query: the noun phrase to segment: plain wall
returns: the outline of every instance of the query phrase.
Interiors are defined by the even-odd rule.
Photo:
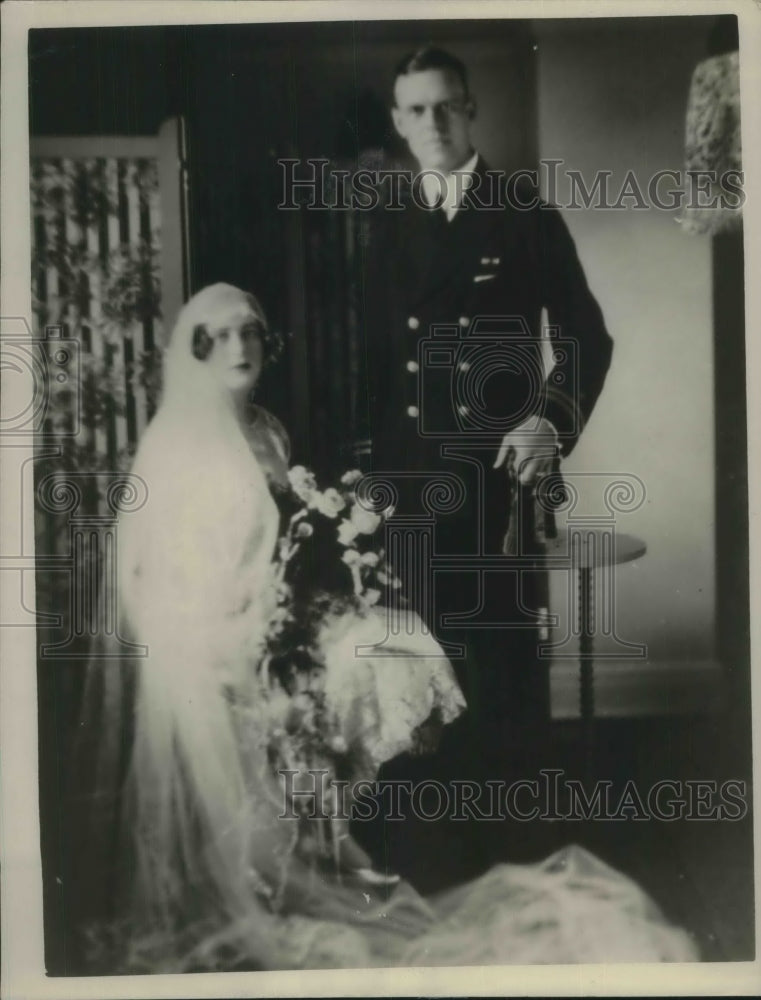
[[[631,642],[646,643],[651,664],[710,660],[714,655],[715,617],[713,333],[710,237],[685,236],[678,223],[679,211],[565,210],[564,215],[616,346],[606,386],[578,447],[564,466],[570,479],[581,472],[634,474],[643,482],[647,496],[640,509],[617,516],[616,529],[639,536],[648,543],[646,556],[617,570],[615,604],[618,636]],[[684,126],[691,72],[705,54],[706,18],[650,20],[634,22],[598,21],[592,30],[549,21],[538,25],[538,145],[541,158],[563,158],[563,169],[580,170],[589,188],[596,170],[612,170],[612,190],[616,193],[629,169],[645,189],[650,175],[660,169],[684,170]],[[566,614],[568,590],[563,574],[552,574],[552,611]],[[582,502],[575,513],[604,511],[588,483],[582,483]],[[612,652],[614,645],[601,637],[596,644],[600,653]]]

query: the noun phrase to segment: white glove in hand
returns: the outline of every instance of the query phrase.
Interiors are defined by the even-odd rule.
[[[552,472],[553,462],[558,452],[558,434],[553,424],[545,418],[529,417],[523,424],[506,434],[503,440],[493,467],[514,467],[521,485],[530,485],[539,478]]]

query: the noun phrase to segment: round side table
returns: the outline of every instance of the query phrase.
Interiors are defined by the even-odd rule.
[[[545,541],[545,558],[549,561],[548,570],[560,559],[570,560],[572,569],[577,575],[578,624],[579,634],[579,683],[581,730],[585,773],[591,776],[594,753],[594,639],[597,632],[597,611],[595,601],[595,571],[604,566],[609,568],[636,560],[647,552],[646,543],[638,537],[601,528],[581,526],[559,530],[557,537]]]

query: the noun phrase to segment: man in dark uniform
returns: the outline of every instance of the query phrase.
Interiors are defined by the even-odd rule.
[[[491,172],[472,145],[469,133],[476,109],[463,63],[442,50],[426,48],[405,59],[397,70],[392,113],[395,124],[419,170],[399,209],[383,209],[366,259],[362,321],[366,340],[367,390],[365,465],[396,486],[398,518],[417,517],[417,527],[435,521],[428,551],[440,565],[411,593],[415,572],[401,567],[407,594],[442,643],[465,647],[465,657],[452,656],[467,698],[477,739],[491,747],[510,741],[516,732],[534,730],[549,718],[548,665],[537,662],[537,632],[530,590],[517,574],[487,567],[488,556],[504,554],[508,514],[508,465],[525,485],[534,484],[571,450],[601,391],[613,349],[599,308],[588,287],[570,235],[557,210]],[[540,339],[543,308],[558,334],[553,342],[554,368],[543,365]]]

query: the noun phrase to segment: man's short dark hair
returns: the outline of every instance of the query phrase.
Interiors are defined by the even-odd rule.
[[[405,56],[397,66],[394,78],[394,85],[400,77],[432,69],[450,72],[458,77],[462,84],[465,95],[469,96],[469,88],[466,68],[463,62],[455,56],[444,50],[431,45],[427,45]]]

